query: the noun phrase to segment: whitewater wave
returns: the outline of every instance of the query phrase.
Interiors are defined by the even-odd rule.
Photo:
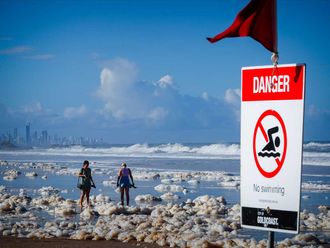
[[[84,154],[94,156],[116,156],[139,157],[159,157],[182,158],[206,158],[239,159],[240,154],[240,150],[239,145],[235,144],[217,144],[205,145],[198,147],[193,147],[181,144],[176,143],[172,144],[168,144],[154,145],[154,146],[146,144],[136,144],[128,146],[117,146],[106,148],[93,148],[80,146],[76,146],[68,148],[52,148],[47,150],[47,153],[54,154],[62,154],[71,155]]]
[[[16,153],[28,155],[50,155],[75,156],[84,155],[94,157],[144,157],[167,158],[193,158],[235,159],[239,159],[240,155],[240,149],[238,144],[215,144],[196,146],[192,146],[175,143],[173,144],[150,145],[146,144],[137,144],[125,146],[116,146],[101,148],[79,146],[63,147],[50,148],[46,149],[35,148],[31,150],[15,151],[0,151],[0,153]]]
[[[28,150],[16,150],[10,151],[4,150],[0,150],[0,154],[23,155],[52,156],[58,156],[79,157],[83,156],[104,158],[108,157],[153,158],[196,159],[229,159],[240,160],[240,145],[232,143],[226,144],[221,143],[215,144],[191,145],[176,143],[170,143],[168,144],[153,145],[145,144],[139,144],[103,147],[88,147],[76,145],[77,146],[46,148],[35,148]],[[330,166],[330,143],[319,143],[311,142],[304,145],[303,160],[303,164],[307,165]]]
[[[324,143],[314,142],[311,142],[307,143],[303,145],[303,149],[306,151],[325,152],[330,152],[330,143]]]

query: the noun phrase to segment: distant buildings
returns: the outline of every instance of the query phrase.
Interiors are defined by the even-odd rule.
[[[57,145],[62,146],[78,145],[91,146],[100,145],[104,145],[105,143],[102,138],[98,139],[89,137],[76,137],[72,136],[66,137],[61,137],[56,134],[54,135],[49,135],[47,130],[42,130],[39,136],[37,129],[32,132],[30,122],[25,127],[25,138],[19,135],[19,129],[14,127],[13,132],[9,132],[0,135],[0,144],[7,144],[19,146],[35,146],[44,147]],[[33,135],[30,134],[33,133]]]
[[[31,144],[30,127],[30,123],[29,122],[26,126],[26,144],[29,145]]]
[[[47,145],[48,143],[48,133],[45,129],[43,132],[42,130],[42,143],[43,145]]]
[[[15,143],[17,143],[18,139],[18,129],[16,128],[14,128],[14,132],[13,141]]]

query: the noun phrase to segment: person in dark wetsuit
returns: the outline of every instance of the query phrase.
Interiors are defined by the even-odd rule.
[[[81,210],[83,207],[83,203],[85,195],[87,199],[87,204],[90,208],[90,200],[89,198],[91,187],[94,187],[95,189],[95,184],[92,177],[91,173],[91,169],[89,167],[89,161],[85,160],[81,169],[79,173],[79,177],[82,177],[82,183],[80,201],[80,206]]]
[[[117,180],[117,187],[120,187],[121,199],[121,205],[124,206],[124,191],[126,194],[126,201],[128,207],[129,205],[129,188],[132,187],[130,186],[135,187],[132,174],[130,169],[128,168],[127,167],[126,163],[122,163],[122,167],[119,172]],[[131,178],[131,183],[130,181]]]
[[[266,145],[262,150],[263,151],[271,151],[275,152],[276,150],[275,146],[276,147],[278,147],[280,144],[280,138],[278,137],[275,138],[275,143],[272,136],[272,134],[279,132],[279,128],[277,126],[269,129],[268,129],[267,133],[269,142]]]

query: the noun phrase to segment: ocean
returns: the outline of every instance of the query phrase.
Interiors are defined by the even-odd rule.
[[[234,205],[240,202],[239,180],[240,172],[240,145],[236,143],[202,144],[176,144],[154,144],[111,145],[100,147],[91,147],[79,146],[23,149],[17,150],[0,150],[0,160],[9,162],[17,165],[16,169],[21,173],[12,180],[4,177],[12,167],[8,165],[0,166],[0,185],[6,187],[8,191],[14,194],[19,194],[22,190],[33,197],[38,194],[38,189],[50,186],[58,189],[60,195],[67,199],[79,199],[79,191],[76,187],[77,179],[76,175],[84,160],[90,160],[93,175],[97,188],[92,190],[91,195],[103,194],[110,197],[113,201],[118,202],[120,198],[115,186],[115,182],[121,163],[125,162],[132,171],[137,189],[131,189],[131,205],[145,204],[138,201],[138,196],[148,194],[158,197],[162,197],[164,193],[170,191],[174,197],[164,198],[162,202],[156,204],[181,203],[202,195],[223,196],[226,200],[228,205]],[[301,211],[305,210],[317,214],[319,206],[329,206],[330,178],[330,142],[308,142],[303,145]],[[266,238],[266,232],[251,230],[241,230],[242,235],[249,235],[258,239]],[[291,236],[287,234],[276,234],[276,239],[282,239]],[[36,172],[37,176],[26,176],[26,173]],[[329,231],[324,231],[325,235],[329,238]],[[174,185],[175,187],[170,188],[163,185]],[[226,176],[225,181],[221,175]],[[156,178],[155,175],[162,175]]]

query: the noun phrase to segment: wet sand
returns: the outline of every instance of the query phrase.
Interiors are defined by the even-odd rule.
[[[48,239],[32,239],[24,238],[6,237],[0,236],[0,248],[22,248],[20,247],[28,248],[45,248],[43,247],[52,248],[110,248],[108,247],[115,248],[136,248],[134,247],[143,248],[159,248],[160,246],[153,244],[132,242],[122,243],[124,242],[114,240],[104,241],[80,240],[75,240],[54,238]]]

